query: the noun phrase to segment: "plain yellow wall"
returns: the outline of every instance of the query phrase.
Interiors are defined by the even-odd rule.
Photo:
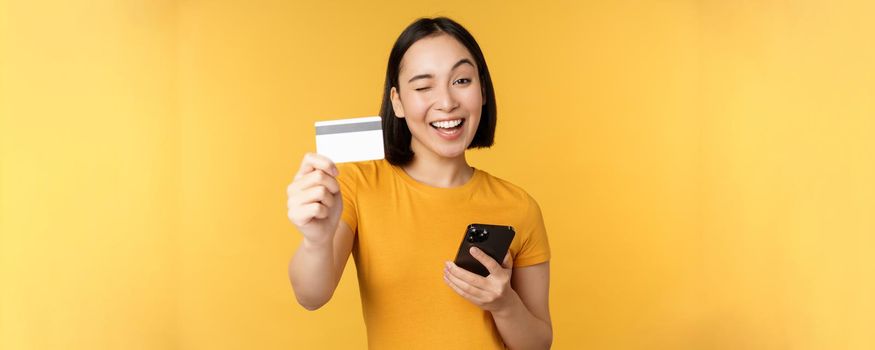
[[[468,26],[483,47],[496,85],[500,116],[496,146],[469,153],[472,164],[526,188],[542,205],[553,250],[551,298],[556,349],[875,349],[875,61],[875,4],[863,1],[671,1],[501,2],[444,1],[364,3],[261,1],[42,1],[0,0],[0,286],[0,349],[252,349],[365,347],[365,337],[354,270],[349,267],[333,300],[321,310],[309,313],[296,305],[286,277],[286,263],[300,240],[285,215],[285,190],[303,153],[314,149],[312,121],[376,114],[388,51],[399,32],[418,16],[448,15]]]

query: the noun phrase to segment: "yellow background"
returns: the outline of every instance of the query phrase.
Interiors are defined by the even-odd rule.
[[[348,269],[332,302],[315,313],[297,307],[286,277],[286,263],[300,240],[285,214],[285,190],[304,152],[314,150],[313,120],[376,114],[389,50],[402,28],[419,16],[449,15],[468,27],[483,46],[496,85],[500,116],[496,145],[491,150],[470,152],[471,163],[526,188],[541,204],[553,248],[551,299],[556,349],[875,349],[875,58],[875,5],[870,1],[594,1],[553,3],[488,1],[297,2],[281,1],[55,1],[3,0],[0,9],[0,349],[252,349],[364,347],[365,340],[354,270]]]

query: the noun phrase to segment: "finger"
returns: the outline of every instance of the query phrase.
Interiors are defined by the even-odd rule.
[[[300,196],[300,204],[321,203],[329,208],[333,207],[335,200],[334,196],[331,194],[327,188],[323,186],[318,185],[303,192]]]
[[[470,285],[475,288],[479,289],[483,289],[482,286],[484,286],[486,279],[481,276],[466,270],[463,268],[459,267],[453,263],[447,262],[445,271],[446,270],[447,274],[461,281],[465,282],[466,285]]]
[[[482,304],[483,300],[472,294],[466,291],[452,280],[451,280],[446,273],[443,278],[446,284],[452,288],[456,293],[468,300],[476,304]]]
[[[322,219],[327,217],[328,210],[320,203],[312,203],[305,205],[298,208],[293,212],[291,213],[290,217],[295,225],[301,226],[305,225],[309,223],[314,219]]]
[[[510,254],[510,252],[509,251],[506,255],[502,264],[502,267],[506,269],[511,269],[513,265],[513,260]]]
[[[469,251],[473,257],[486,267],[490,274],[500,271],[502,267],[491,257],[478,248],[476,247],[471,247]]]
[[[307,214],[313,218],[320,219],[324,219],[328,217],[329,210],[326,206],[320,203],[311,203],[306,205],[302,208]]]
[[[335,177],[321,170],[314,170],[304,175],[292,182],[289,186],[287,191],[290,196],[295,191],[305,190],[316,185],[321,185],[326,187],[332,193],[337,193],[340,189],[339,184]]]
[[[336,176],[340,173],[339,172],[334,163],[326,157],[315,153],[306,153],[302,161],[298,172],[296,175],[296,179],[316,169],[322,170],[329,174]]]

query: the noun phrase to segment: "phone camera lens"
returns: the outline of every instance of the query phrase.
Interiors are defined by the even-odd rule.
[[[488,239],[488,232],[485,228],[481,228],[473,226],[469,226],[465,240],[471,243],[476,243],[483,242]]]

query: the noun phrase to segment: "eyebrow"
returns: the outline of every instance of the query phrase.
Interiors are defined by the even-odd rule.
[[[453,70],[464,64],[468,64],[472,66],[473,67],[475,67],[473,63],[468,59],[464,58],[454,64],[451,70]],[[413,80],[424,79],[428,79],[433,78],[433,74],[421,74],[413,77],[407,82],[409,83],[415,81]]]

